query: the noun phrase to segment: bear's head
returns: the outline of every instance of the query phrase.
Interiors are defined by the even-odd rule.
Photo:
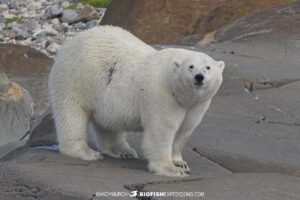
[[[198,52],[183,50],[178,51],[178,56],[174,57],[173,58],[172,68],[174,73],[173,82],[173,86],[176,91],[180,90],[182,94],[191,97],[189,94],[191,94],[196,98],[206,97],[210,98],[216,93],[219,88],[221,84],[223,79],[222,75],[225,65],[224,61],[216,61],[212,58],[206,54]]]

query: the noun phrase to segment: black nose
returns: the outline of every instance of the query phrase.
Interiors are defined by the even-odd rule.
[[[203,80],[204,80],[204,76],[201,74],[197,74],[195,77],[196,83],[202,84]]]

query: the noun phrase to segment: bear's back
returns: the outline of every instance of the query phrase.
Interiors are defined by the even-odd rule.
[[[62,47],[58,53],[57,59],[58,61],[62,54],[63,59],[70,57],[73,61],[78,57],[84,57],[85,61],[100,62],[107,60],[107,62],[111,62],[106,59],[113,59],[112,62],[124,61],[125,58],[129,61],[136,61],[141,58],[156,51],[150,46],[146,44],[130,33],[122,28],[110,26],[99,26],[80,33],[72,39],[67,41]]]
[[[108,89],[117,87],[118,83],[122,84],[122,88],[128,86],[137,66],[136,63],[142,60],[149,55],[158,52],[153,48],[146,44],[127,31],[121,28],[109,26],[100,26],[80,33],[73,38],[65,42],[65,43],[59,51],[50,74],[49,83],[50,92],[55,93],[59,93],[67,92],[71,95],[79,98],[81,102],[90,101],[88,102],[96,101],[97,97],[89,100],[88,97],[92,97],[95,94],[104,95]]]

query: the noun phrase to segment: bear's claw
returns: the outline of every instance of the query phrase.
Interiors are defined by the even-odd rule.
[[[114,150],[108,149],[103,150],[103,154],[116,158],[127,159],[134,159],[138,158],[138,156],[135,150],[131,148],[125,148],[115,149],[116,148],[112,149]]]
[[[153,172],[158,175],[168,176],[173,177],[185,177],[189,176],[190,173],[184,169],[182,168],[176,167],[176,166],[172,164],[168,166],[164,167],[157,166],[152,164],[150,164],[149,167],[149,171]]]
[[[185,172],[189,172],[190,170],[190,168],[188,166],[187,162],[186,162],[182,160],[180,161],[173,161],[173,164],[177,167],[181,168],[185,170]]]

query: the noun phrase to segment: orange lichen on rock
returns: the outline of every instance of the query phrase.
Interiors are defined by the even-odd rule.
[[[199,42],[196,44],[201,45],[205,45],[211,43],[216,42],[216,36],[215,38],[216,34],[216,31],[212,31],[214,32],[211,32],[205,35],[203,39]]]
[[[0,96],[4,97],[8,100],[11,101],[15,101],[15,102],[20,100],[23,99],[24,96],[23,95],[22,89],[17,83],[13,82],[12,81],[11,85],[7,91],[8,92],[0,92]]]

